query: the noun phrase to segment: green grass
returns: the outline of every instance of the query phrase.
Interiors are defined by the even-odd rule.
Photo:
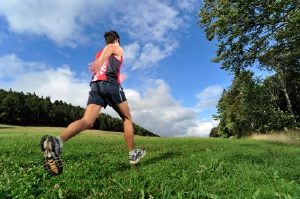
[[[46,173],[42,166],[42,155],[40,151],[39,141],[42,135],[47,134],[59,135],[61,128],[45,128],[1,126],[0,131],[0,198],[240,198],[300,198],[300,143],[291,144],[243,139],[164,138],[136,137],[136,145],[144,148],[148,151],[146,156],[139,165],[133,166],[128,165],[126,146],[121,133],[107,133],[91,131],[85,132],[65,143],[62,157],[64,165],[64,173],[59,176],[53,177]]]

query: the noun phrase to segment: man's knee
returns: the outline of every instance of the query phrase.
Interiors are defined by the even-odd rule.
[[[123,121],[127,120],[131,121],[132,119],[131,120],[131,115],[129,114],[124,114],[122,115],[122,119]]]
[[[89,120],[85,118],[83,118],[81,119],[83,123],[86,128],[92,128],[94,123],[94,121]]]

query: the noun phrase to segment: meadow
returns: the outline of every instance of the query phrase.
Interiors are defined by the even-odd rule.
[[[44,171],[42,164],[42,156],[39,143],[41,136],[45,134],[58,135],[62,128],[34,127],[21,127],[0,125],[0,198],[240,198],[300,198],[300,145],[299,140],[291,143],[287,143],[262,140],[240,139],[192,138],[167,138],[145,137],[136,136],[136,145],[147,150],[147,156],[137,165],[129,166],[125,142],[121,133],[105,132],[89,130],[65,143],[62,158],[64,165],[64,173],[59,176],[51,176]]]

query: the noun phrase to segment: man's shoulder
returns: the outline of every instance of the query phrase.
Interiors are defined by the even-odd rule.
[[[120,45],[116,44],[108,44],[113,46],[111,46],[113,49],[114,54],[123,55],[124,50],[123,49]]]
[[[108,44],[107,46],[112,47],[110,48],[121,49],[123,50],[123,49],[120,45],[116,44]]]

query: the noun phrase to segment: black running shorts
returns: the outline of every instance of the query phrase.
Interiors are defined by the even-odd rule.
[[[92,82],[90,86],[91,87],[91,91],[89,92],[89,96],[87,104],[94,104],[99,105],[105,108],[108,105],[112,106],[110,107],[115,107],[119,104],[125,101],[126,101],[126,97],[122,87],[119,84],[107,81],[99,81],[95,82]]]

